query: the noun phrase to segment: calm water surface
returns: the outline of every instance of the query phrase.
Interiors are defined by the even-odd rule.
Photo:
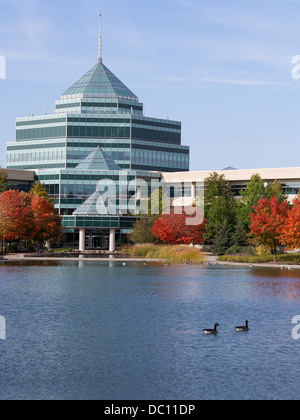
[[[205,267],[168,267],[158,264],[127,263],[125,268],[120,262],[53,262],[41,263],[23,265],[9,264],[0,266],[0,315],[5,317],[7,325],[7,340],[0,340],[0,399],[97,399],[101,400],[224,399],[299,399],[300,369],[300,341],[292,340],[292,318],[300,313],[300,271],[287,271],[268,269]],[[205,336],[202,332],[203,328],[212,328],[216,321],[220,324],[218,336]],[[243,323],[249,318],[250,333],[236,333],[234,327]]]

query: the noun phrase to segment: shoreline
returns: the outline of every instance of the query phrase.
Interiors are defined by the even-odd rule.
[[[120,262],[155,262],[166,263],[166,261],[162,259],[150,259],[141,257],[137,258],[134,258],[111,254],[105,257],[93,257],[88,254],[84,255],[79,255],[76,257],[59,256],[55,257],[39,256],[26,256],[26,254],[12,254],[4,257],[0,257],[0,262],[8,262],[41,261],[77,261],[75,262],[84,261],[90,261],[97,262],[95,261],[113,262],[111,261]],[[190,266],[204,266],[235,267],[258,268],[272,268],[292,270],[293,269],[300,269],[300,265],[273,263],[243,263],[219,261],[217,256],[207,255],[206,254],[207,262],[202,264],[193,263],[187,264]],[[185,264],[179,264],[171,263],[167,265],[187,265]]]
[[[119,262],[139,262],[137,261],[146,262],[163,262],[163,260],[156,259],[136,258],[129,258],[111,255],[106,257],[91,257],[87,255],[80,255],[77,257],[46,257],[28,256],[20,255],[21,256],[13,255],[9,255],[5,257],[0,258],[0,262],[14,262],[37,261],[93,261],[101,261],[110,262],[114,261]]]
[[[244,263],[221,261],[218,260],[218,257],[212,256],[207,255],[207,261],[209,265],[226,266],[246,267],[251,268],[268,268],[289,269],[300,269],[300,265],[296,265],[291,263],[289,264],[275,263]]]

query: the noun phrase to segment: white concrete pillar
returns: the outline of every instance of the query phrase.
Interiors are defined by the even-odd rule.
[[[116,248],[116,230],[114,229],[110,229],[109,247],[109,249],[110,252],[115,252]]]
[[[192,199],[195,200],[196,200],[196,183],[192,183],[192,189],[191,187],[192,195]]]
[[[79,250],[80,252],[84,252],[86,249],[86,229],[83,228],[79,230]]]

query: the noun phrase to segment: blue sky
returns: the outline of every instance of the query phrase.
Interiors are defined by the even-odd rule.
[[[0,165],[5,167],[5,143],[14,140],[15,117],[26,117],[33,108],[36,115],[53,112],[55,100],[70,86],[96,63],[98,50],[98,14],[103,13],[103,63],[134,92],[145,105],[146,116],[172,119],[182,121],[182,143],[191,147],[191,170],[213,170],[231,166],[238,168],[255,168],[300,166],[299,157],[300,132],[298,125],[300,110],[300,81],[292,78],[292,57],[300,54],[300,0],[165,0],[161,1],[119,0],[18,0],[0,0],[0,55],[6,58],[6,80],[0,80]]]

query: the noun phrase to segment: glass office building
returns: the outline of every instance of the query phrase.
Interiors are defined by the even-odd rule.
[[[120,233],[129,231],[136,220],[135,214],[136,204],[132,198],[136,195],[138,188],[138,180],[145,180],[150,186],[150,181],[160,183],[162,172],[185,172],[189,170],[189,147],[181,145],[181,122],[145,117],[143,105],[135,94],[120,81],[102,62],[102,51],[100,51],[98,62],[82,77],[61,95],[60,99],[55,103],[55,111],[53,115],[32,116],[16,119],[16,135],[15,142],[7,144],[7,168],[13,170],[28,170],[35,171],[36,178],[43,183],[54,200],[58,212],[63,218],[63,223],[69,235],[82,236],[79,240],[83,249],[96,230],[110,229],[113,237],[115,228]],[[105,193],[105,183],[108,178],[116,185],[116,200],[107,215],[87,214],[77,214],[76,211],[91,208],[89,200],[99,193]],[[99,231],[95,237],[99,239]],[[109,234],[106,230],[105,237]]]
[[[16,119],[16,142],[7,144],[7,168],[14,169],[44,170],[49,169],[74,169],[92,152],[99,146],[106,154],[112,158],[121,169],[130,170],[156,171],[167,172],[189,171],[189,147],[181,145],[181,122],[145,117],[143,110],[143,104],[139,102],[137,96],[129,89],[99,60],[96,65],[66,91],[55,105],[55,114],[22,118]]]
[[[98,147],[73,169],[48,169],[35,171],[36,177],[45,185],[47,190],[54,200],[57,210],[60,215],[70,215],[91,197],[103,184],[102,193],[104,193],[107,186],[107,181],[111,181],[116,187],[115,193],[117,197],[116,207],[125,215],[127,208],[131,215],[135,211],[133,207],[128,208],[128,201],[137,193],[138,180],[144,180],[150,186],[152,180],[152,185],[158,184],[161,179],[161,173],[136,170],[122,170],[103,150]],[[151,193],[150,189],[147,193]]]

